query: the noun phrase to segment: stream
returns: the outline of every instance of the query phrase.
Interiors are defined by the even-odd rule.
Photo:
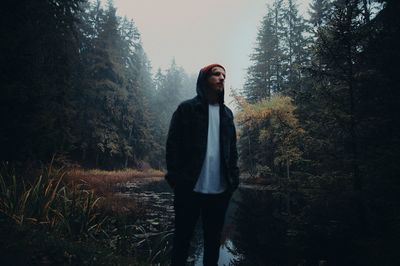
[[[223,243],[220,248],[219,266],[228,265],[273,265],[277,266],[364,265],[392,265],[390,264],[381,264],[379,255],[372,252],[365,252],[371,248],[362,240],[365,236],[358,225],[348,218],[350,214],[354,213],[352,205],[348,203],[327,209],[320,198],[314,199],[319,195],[307,190],[292,190],[290,198],[293,202],[291,209],[291,213],[287,213],[287,191],[277,189],[277,187],[245,184],[241,184],[238,190],[234,193],[227,211],[222,237]],[[147,212],[138,222],[149,235],[156,235],[162,232],[168,232],[165,246],[171,248],[174,223],[173,193],[166,182],[162,178],[142,179],[124,184],[119,194],[124,197],[131,197],[144,206]],[[202,262],[203,245],[201,223],[199,218],[189,253],[189,265],[200,266]],[[167,247],[164,256],[157,265],[168,265],[169,255]],[[345,215],[343,220],[335,220],[330,217],[339,217]],[[328,211],[335,211],[335,215],[327,216]]]
[[[122,197],[129,197],[145,206],[147,210],[145,216],[137,222],[144,227],[147,233],[156,235],[159,231],[173,231],[174,223],[173,196],[172,191],[163,179],[159,180],[154,178],[148,179],[146,178],[125,184],[123,189],[117,194]],[[234,230],[233,221],[233,216],[234,212],[237,207],[234,200],[231,201],[227,211],[224,229],[223,233],[224,241],[220,248],[220,254],[219,265],[231,265],[231,261],[238,259],[240,257],[232,252],[235,248],[233,242],[230,237]],[[203,243],[200,219],[197,224],[192,242],[192,246],[188,260],[189,264],[197,266],[203,265]],[[232,199],[237,197],[235,193]]]

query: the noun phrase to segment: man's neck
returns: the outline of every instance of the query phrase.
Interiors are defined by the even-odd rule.
[[[218,104],[218,97],[217,95],[213,93],[209,93],[207,96],[207,100],[209,104],[214,105]]]

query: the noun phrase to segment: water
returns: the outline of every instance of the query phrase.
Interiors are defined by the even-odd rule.
[[[234,245],[232,241],[228,238],[223,245],[221,245],[219,254],[219,258],[218,265],[222,266],[226,266],[231,265],[231,261],[238,259],[238,256],[235,256],[230,250],[234,250]],[[199,253],[201,254],[200,256],[196,256],[194,265],[197,266],[203,266],[203,258],[202,254],[203,252],[203,248],[200,244],[199,249]]]
[[[234,243],[231,238],[235,232],[235,217],[234,217],[237,207],[236,201],[239,200],[239,193],[235,193],[232,198],[228,207],[227,212],[225,218],[225,222],[222,234],[225,239],[222,245],[220,246],[219,259],[218,266],[225,266],[231,265],[233,261],[236,261],[240,259],[239,255],[234,254],[235,248],[236,250]],[[199,222],[195,232],[195,240],[197,240],[195,244],[196,248],[194,262],[195,266],[203,266],[203,245],[202,232],[201,227]]]
[[[220,248],[220,258],[219,265],[231,265],[234,260],[236,265],[316,266],[321,265],[400,265],[400,261],[397,248],[397,239],[386,237],[381,237],[375,229],[371,234],[367,227],[363,227],[356,202],[346,192],[329,194],[319,191],[297,189],[288,196],[287,191],[281,191],[276,188],[256,185],[243,185],[234,194],[227,211],[223,235],[224,243]],[[147,213],[140,222],[146,228],[146,232],[156,233],[167,230],[172,233],[174,216],[173,207],[173,194],[165,181],[160,179],[155,181],[136,183],[129,183],[119,192],[121,196],[132,197],[146,206]],[[201,227],[197,225],[193,242],[193,246],[190,251],[190,265],[202,265],[203,245]],[[164,261],[159,265],[168,265],[169,254],[166,252]],[[291,202],[290,214],[287,211],[288,198]],[[169,239],[167,245],[171,247],[172,239]]]
[[[173,207],[173,193],[163,180],[145,179],[141,179],[134,182],[130,182],[124,185],[124,187],[118,195],[122,197],[130,197],[135,199],[145,205],[147,209],[146,215],[139,221],[146,231],[147,232],[155,234],[160,231],[173,229],[174,214]],[[228,236],[234,232],[232,232],[233,214],[236,207],[234,202],[231,201],[227,211],[223,235],[224,235],[226,239],[220,248],[220,254],[219,265],[230,265],[230,261],[239,258],[230,251],[235,249],[233,242]],[[196,227],[195,234],[193,238],[194,249],[191,250],[189,257],[192,265],[203,265],[203,243],[201,227],[199,222]]]

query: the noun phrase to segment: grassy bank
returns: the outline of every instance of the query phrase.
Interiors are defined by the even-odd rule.
[[[45,264],[134,265],[146,265],[155,260],[156,249],[157,243],[153,243],[146,237],[146,233],[143,228],[135,223],[145,211],[134,200],[126,198],[122,199],[116,196],[115,192],[119,184],[125,183],[136,178],[161,178],[163,173],[155,170],[140,171],[129,169],[122,171],[112,171],[68,169],[51,165],[42,168],[39,175],[32,178],[23,178],[16,176],[14,171],[8,166],[3,166],[0,172],[0,255],[2,259],[2,265],[41,265]]]

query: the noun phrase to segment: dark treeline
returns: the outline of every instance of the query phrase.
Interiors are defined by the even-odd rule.
[[[35,1],[6,1],[1,7],[1,44],[0,141],[0,161],[48,161],[56,154],[87,167],[96,167],[110,169],[129,167],[139,167],[145,162],[156,168],[162,168],[166,128],[174,107],[178,102],[186,97],[194,95],[194,79],[173,61],[166,71],[159,70],[153,78],[151,65],[142,46],[139,32],[133,21],[118,16],[111,0],[105,7],[98,2],[79,0]]]
[[[274,188],[271,196],[248,195],[244,199],[239,218],[239,230],[242,236],[238,242],[240,252],[244,254],[248,265],[260,265],[267,262],[273,265],[298,265],[302,257],[304,265],[317,265],[318,261],[332,265],[398,265],[400,260],[395,247],[400,236],[398,228],[400,202],[397,197],[400,188],[399,153],[400,147],[398,106],[399,102],[400,18],[400,2],[387,0],[312,0],[309,9],[309,19],[304,19],[298,12],[295,0],[275,0],[268,8],[261,24],[243,92],[245,99],[240,116],[241,135],[239,141],[243,169],[252,175],[264,177]],[[264,202],[264,207],[253,208],[255,203]],[[258,215],[260,219],[250,222],[249,218]],[[257,224],[269,224],[263,231]],[[242,240],[256,235],[252,242]]]

